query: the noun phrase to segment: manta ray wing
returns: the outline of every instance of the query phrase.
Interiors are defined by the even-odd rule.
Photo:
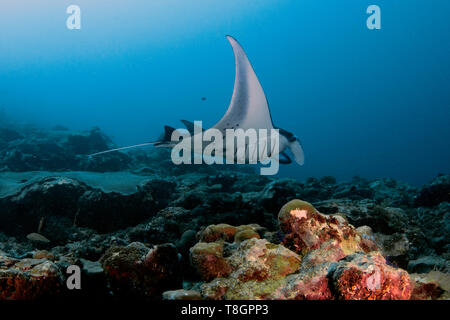
[[[272,129],[273,125],[266,97],[252,66],[240,44],[232,36],[226,36],[232,46],[235,58],[235,77],[234,88],[231,102],[225,114],[219,122],[212,127],[223,131],[226,129],[236,129],[241,128],[245,130],[252,128],[255,129]]]

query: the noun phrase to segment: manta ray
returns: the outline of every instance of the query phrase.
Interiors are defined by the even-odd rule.
[[[212,128],[218,130],[223,133],[228,129],[243,129],[244,131],[250,129],[266,129],[268,132],[273,129],[277,129],[279,134],[279,153],[276,158],[281,164],[288,164],[293,162],[285,150],[289,150],[292,154],[296,163],[300,165],[304,165],[304,154],[303,149],[299,140],[294,134],[284,129],[274,126],[265,94],[261,85],[245,52],[236,39],[229,35],[225,36],[232,46],[235,60],[235,77],[233,93],[230,104],[225,114]],[[177,129],[169,126],[165,126],[164,134],[156,141],[108,150],[88,155],[94,156],[111,152],[150,145],[157,147],[167,147],[171,148],[175,146],[176,142],[172,141],[172,135]],[[196,127],[194,123],[186,120],[181,120],[189,133],[192,134],[196,131]]]

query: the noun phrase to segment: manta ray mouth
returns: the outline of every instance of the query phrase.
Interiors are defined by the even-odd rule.
[[[292,161],[290,157],[284,152],[282,152],[280,153],[279,162],[281,164],[288,164],[292,163]]]

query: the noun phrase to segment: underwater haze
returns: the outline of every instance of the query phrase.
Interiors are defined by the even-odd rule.
[[[180,128],[179,119],[202,120],[205,128],[215,124],[225,113],[232,95],[235,71],[233,54],[225,35],[232,35],[243,45],[268,98],[274,124],[295,133],[301,139],[305,152],[305,166],[294,164],[281,167],[279,175],[300,179],[332,175],[341,180],[348,180],[357,175],[367,178],[390,177],[420,186],[440,173],[450,173],[450,30],[448,18],[450,4],[448,0],[347,1],[329,0],[265,0],[253,1],[231,0],[135,0],[131,1],[81,0],[1,0],[0,8],[0,107],[14,119],[46,126],[62,125],[75,130],[86,130],[97,125],[119,145],[132,145],[154,140],[166,124]],[[67,7],[73,3],[81,8],[81,30],[70,30],[66,27]],[[381,30],[369,30],[366,25],[368,6],[373,4],[381,7]]]

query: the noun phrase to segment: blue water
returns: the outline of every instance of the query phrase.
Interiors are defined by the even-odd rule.
[[[340,179],[350,179],[354,174],[370,178],[392,177],[414,184],[424,183],[438,173],[450,171],[450,23],[448,19],[450,0],[373,0],[369,1],[307,0],[248,1],[238,0],[114,0],[39,0],[1,0],[0,5],[0,106],[15,118],[47,126],[63,125],[76,130],[99,126],[120,145],[134,144],[154,140],[164,124],[180,126],[178,119],[202,120],[206,126],[214,124],[225,112],[231,97],[234,78],[234,58],[225,35],[230,34],[238,39],[248,54],[267,96],[275,124],[297,134],[301,139],[305,150],[306,162],[304,166],[290,165],[282,168],[280,175],[302,179],[311,176],[333,175]],[[365,9],[371,4],[380,5],[382,17],[382,30],[367,30]],[[72,4],[80,5],[82,30],[68,30],[66,8]]]

